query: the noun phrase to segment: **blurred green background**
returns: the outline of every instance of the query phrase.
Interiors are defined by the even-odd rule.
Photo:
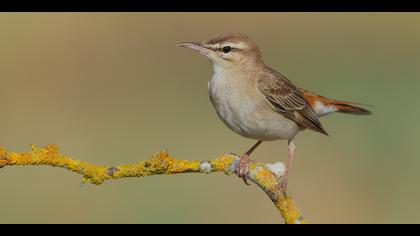
[[[52,143],[58,144],[62,153],[89,162],[107,165],[131,163],[150,158],[152,154],[166,148],[176,157],[184,159],[210,159],[224,153],[232,152],[241,154],[254,142],[241,137],[231,131],[218,119],[208,98],[207,83],[213,72],[208,60],[190,50],[176,48],[176,43],[183,41],[201,41],[226,32],[244,32],[257,42],[263,52],[266,63],[285,75],[297,85],[333,98],[373,104],[373,116],[363,117],[335,114],[321,119],[330,137],[306,131],[296,137],[297,153],[290,179],[290,190],[310,223],[420,223],[420,170],[420,162],[418,142],[420,110],[418,104],[420,97],[420,14],[410,13],[205,13],[1,13],[0,18],[0,145],[11,151],[23,152],[30,150],[31,143],[41,146]],[[80,189],[81,176],[58,168],[44,167],[8,167],[0,170],[1,202],[0,223],[282,223],[280,215],[265,194],[255,186],[246,186],[240,179],[222,174],[162,176],[106,182],[103,186],[84,185]],[[286,141],[266,142],[252,155],[254,159],[263,162],[285,161],[287,157]]]

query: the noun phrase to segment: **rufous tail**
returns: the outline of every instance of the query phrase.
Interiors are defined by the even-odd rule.
[[[343,102],[339,102],[333,101],[332,104],[333,105],[338,109],[337,112],[350,114],[359,115],[371,115],[371,113],[370,111],[363,108],[358,107],[354,105],[352,104],[354,103]]]
[[[358,107],[365,104],[361,104],[350,102],[339,101],[328,98],[303,89],[299,89],[308,102],[317,114],[319,116],[324,116],[336,112],[351,114],[358,115],[369,115],[372,113],[364,108]]]

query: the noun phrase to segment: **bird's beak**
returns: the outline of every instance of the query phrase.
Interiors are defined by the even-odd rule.
[[[177,46],[182,47],[189,48],[195,50],[204,55],[209,56],[211,52],[213,51],[207,48],[203,47],[202,43],[190,42],[185,42],[177,44]]]

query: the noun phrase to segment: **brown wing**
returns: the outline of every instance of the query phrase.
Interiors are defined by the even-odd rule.
[[[288,118],[294,121],[302,128],[307,128],[323,134],[328,135],[326,131],[323,128],[316,114],[303,95],[289,80],[277,72],[270,69],[269,71],[258,78],[257,83],[258,88],[270,104],[273,109]]]

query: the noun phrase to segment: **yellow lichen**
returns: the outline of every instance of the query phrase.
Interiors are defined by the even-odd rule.
[[[230,174],[229,171],[230,171],[228,167],[229,167],[236,158],[234,155],[224,155],[219,157],[214,160],[210,161],[211,164],[213,169],[216,171],[223,171],[229,174]]]
[[[301,212],[300,211],[293,200],[289,195],[288,197],[284,197],[279,198],[279,200],[276,204],[277,208],[281,210],[280,211],[286,223],[291,224],[301,223],[299,224],[305,223],[304,219]]]

